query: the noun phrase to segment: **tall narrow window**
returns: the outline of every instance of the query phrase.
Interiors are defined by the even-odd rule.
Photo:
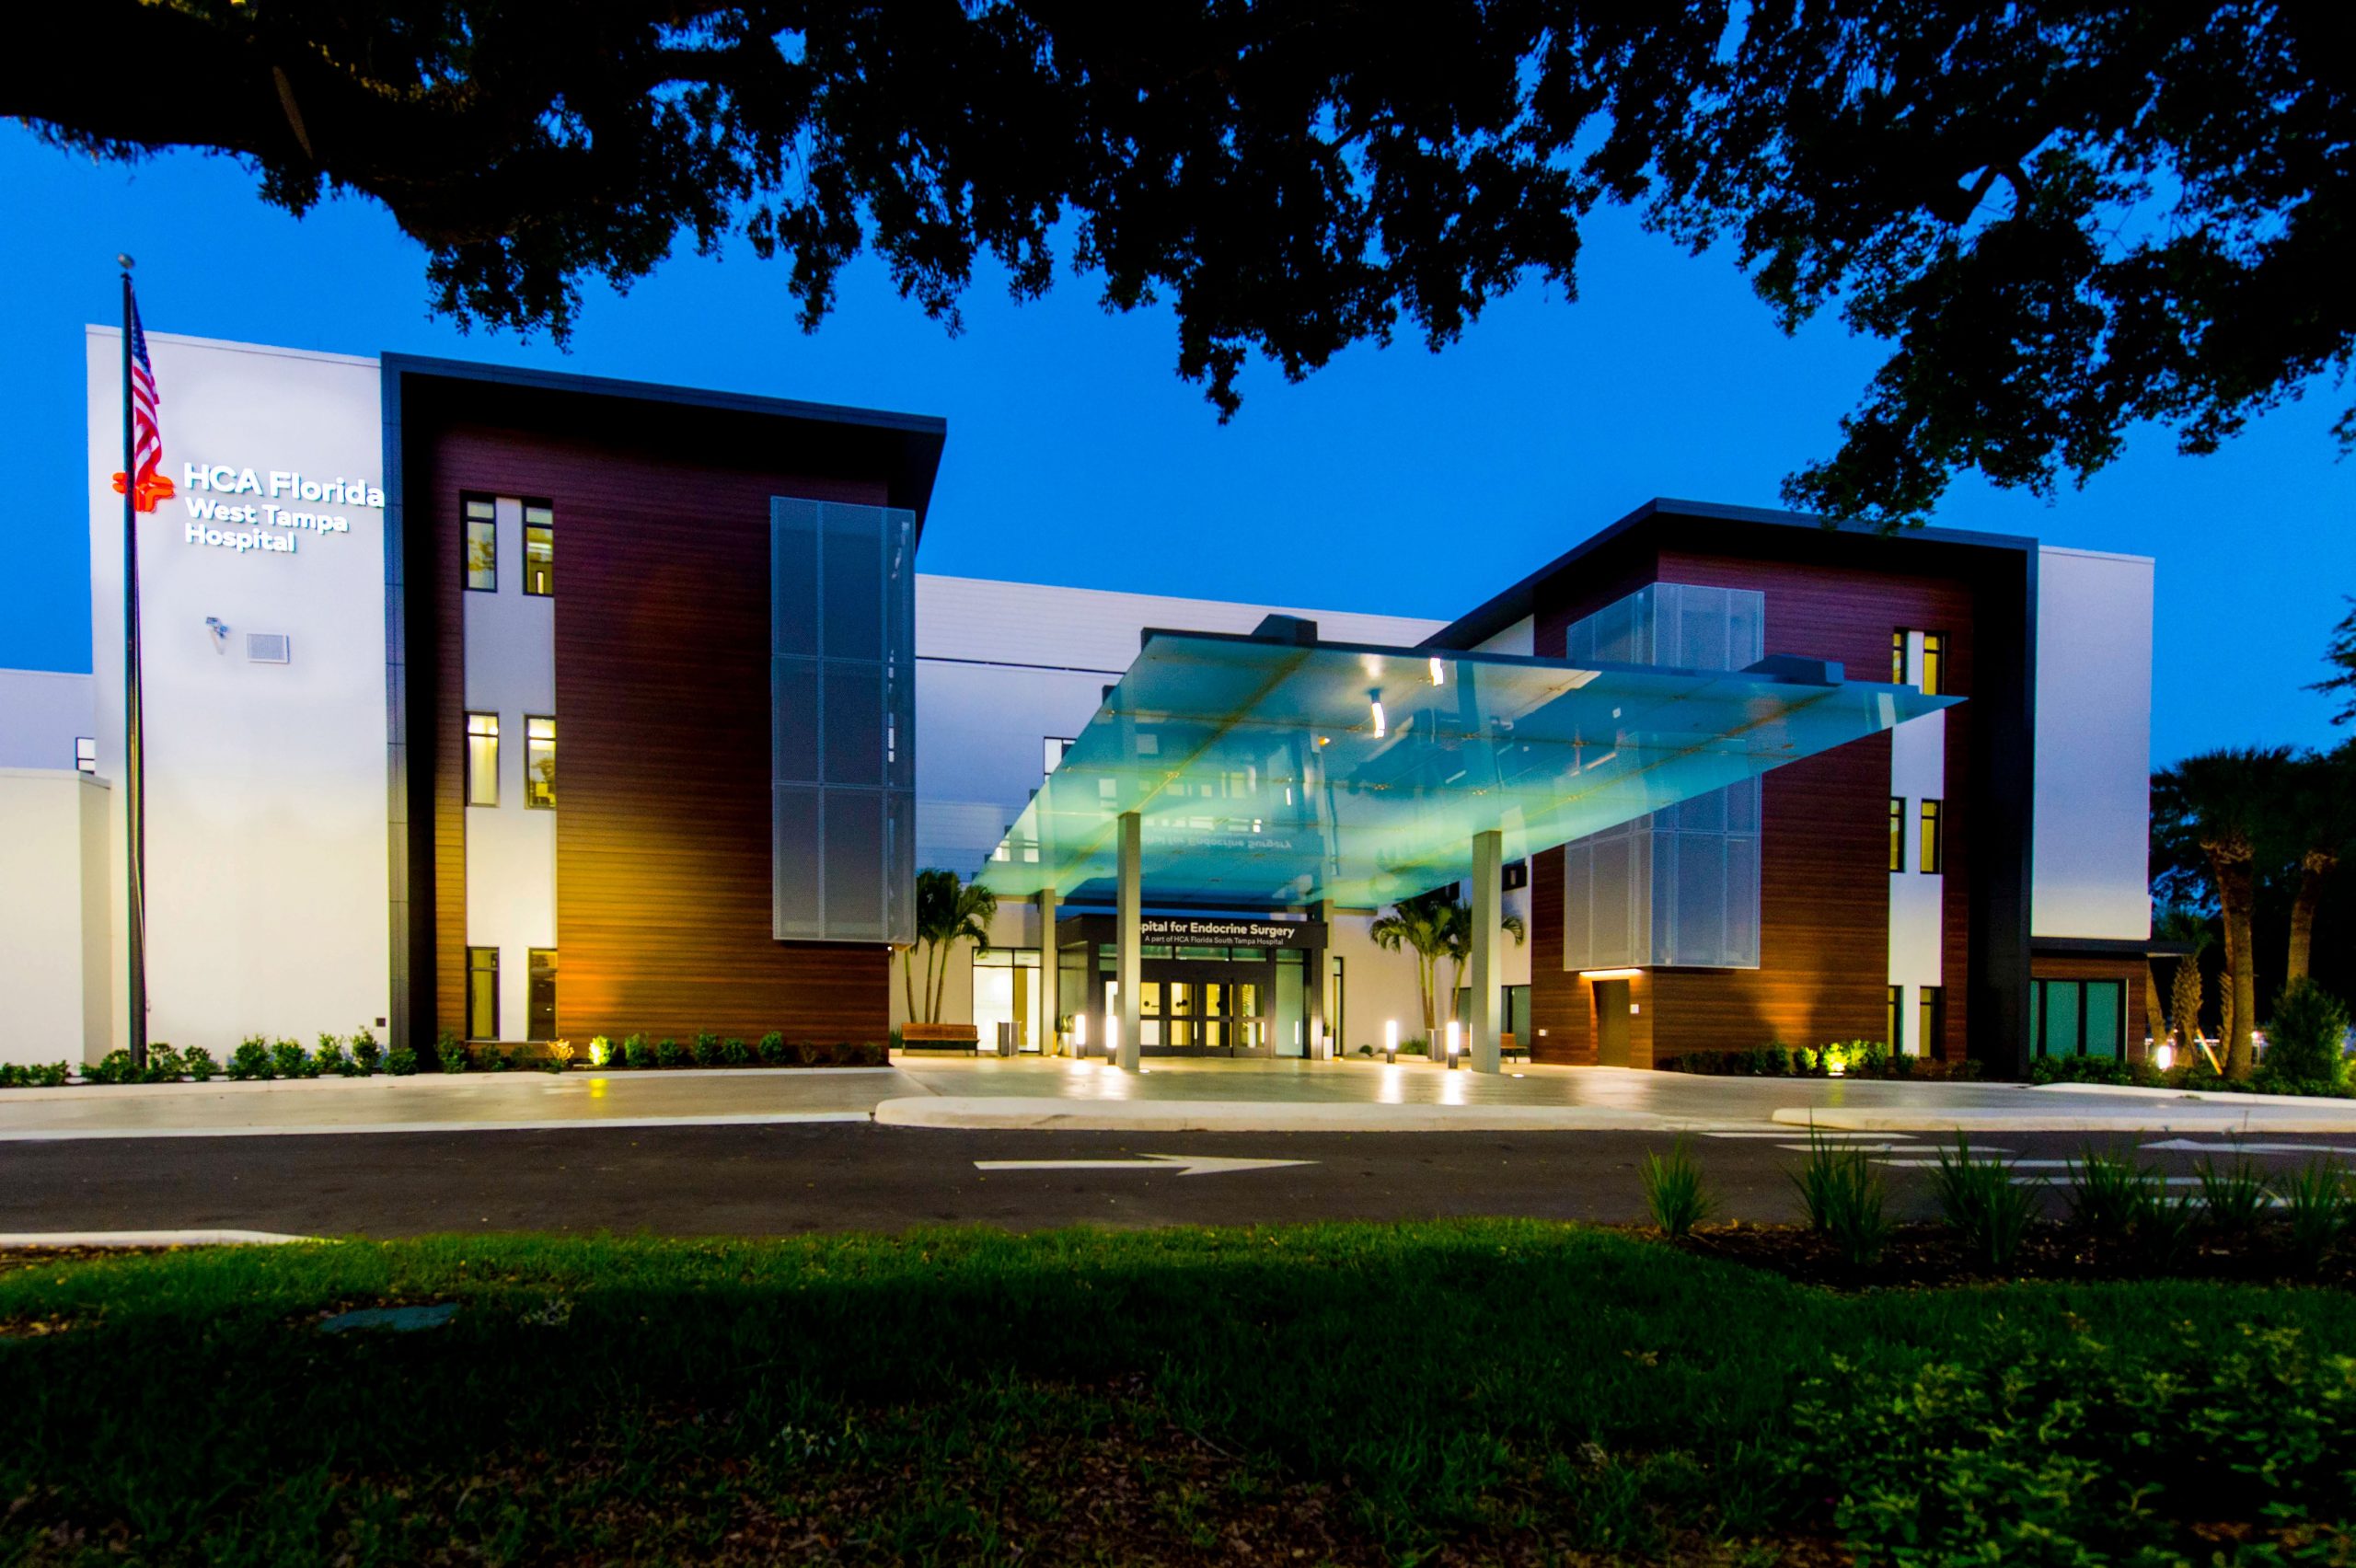
[[[497,530],[494,502],[489,497],[470,496],[463,497],[463,534],[464,587],[469,591],[496,593],[498,586],[497,556]]]
[[[525,716],[525,801],[528,808],[553,809],[556,804],[556,721],[551,717]]]
[[[1902,872],[1905,869],[1905,798],[1901,796],[1889,797],[1888,809],[1888,871]]]
[[[1889,986],[1887,992],[1885,1027],[1886,1042],[1892,1055],[1905,1055],[1901,1030],[1902,1024],[1903,987],[1897,986]]]
[[[551,508],[545,503],[525,502],[523,509],[524,542],[524,594],[535,596],[553,596],[553,524]]]
[[[1944,634],[1925,631],[1923,636],[1920,687],[1925,695],[1939,696],[1944,688]]]
[[[529,949],[528,956],[527,1024],[526,1039],[535,1042],[548,1042],[557,1039],[556,1020],[557,951],[552,949]]]
[[[466,716],[466,745],[465,776],[466,803],[470,806],[495,807],[499,801],[499,717],[493,713],[469,712]]]
[[[1926,798],[1921,802],[1920,836],[1917,870],[1925,874],[1939,874],[1943,870],[1943,837],[1942,801]]]
[[[1944,1005],[1944,986],[1924,986],[1918,988],[1918,1052],[1928,1058],[1942,1055],[1945,1026]]]
[[[1894,685],[1907,685],[1907,649],[1908,632],[1901,628],[1893,631],[1891,642],[1892,657],[1890,682]]]
[[[495,947],[468,947],[467,951],[467,1038],[486,1041],[499,1039],[499,950]]]

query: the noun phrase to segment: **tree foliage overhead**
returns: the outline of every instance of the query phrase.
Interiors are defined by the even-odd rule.
[[[43,11],[44,45],[0,52],[0,106],[62,145],[119,159],[180,145],[234,154],[256,172],[264,198],[299,214],[330,190],[375,197],[427,248],[434,305],[464,322],[566,335],[591,276],[626,287],[684,241],[709,250],[733,234],[781,259],[803,326],[827,314],[846,263],[872,248],[906,294],[951,325],[979,256],[998,258],[1019,297],[1043,293],[1067,259],[1118,309],[1166,299],[1179,322],[1178,367],[1228,416],[1254,354],[1299,378],[1349,345],[1408,328],[1436,348],[1453,340],[1491,298],[1533,276],[1574,295],[1582,218],[1616,202],[1693,248],[1723,244],[1787,329],[1827,308],[1894,345],[1830,455],[1787,482],[1793,502],[1886,524],[1920,520],[1958,471],[2040,490],[2110,461],[2134,421],[2155,421],[2197,452],[2350,363],[2352,111],[2339,7],[2309,0],[1982,5],[1928,0],[1435,0],[1408,11],[1336,0],[999,0],[838,3],[410,0],[337,7],[267,0],[86,0]]]

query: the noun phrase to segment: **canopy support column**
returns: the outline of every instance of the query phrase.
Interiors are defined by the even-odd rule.
[[[1060,1046],[1057,1027],[1059,1016],[1059,951],[1056,931],[1057,906],[1057,891],[1051,882],[1035,895],[1040,925],[1040,947],[1041,962],[1038,983],[1038,1032],[1036,1037],[1039,1053],[1043,1058],[1059,1054]]]
[[[1117,822],[1117,882],[1116,964],[1119,1029],[1117,1066],[1124,1071],[1137,1071],[1141,1061],[1141,813],[1123,813]]]
[[[1471,1065],[1475,1071],[1494,1073],[1500,1071],[1502,963],[1502,834],[1492,829],[1473,835],[1471,912],[1472,924],[1467,979],[1471,1021]]]

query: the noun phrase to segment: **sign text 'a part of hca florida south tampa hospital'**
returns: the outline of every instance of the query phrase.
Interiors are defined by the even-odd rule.
[[[364,480],[339,478],[322,480],[294,471],[192,463],[184,464],[185,481],[179,493],[190,517],[183,533],[186,543],[244,551],[294,554],[301,533],[327,536],[350,532],[350,519],[345,513],[318,508],[346,507],[381,510],[385,504],[384,490]]]

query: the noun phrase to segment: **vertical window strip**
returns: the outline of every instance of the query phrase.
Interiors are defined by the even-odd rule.
[[[524,594],[533,596],[553,596],[553,525],[552,508],[546,502],[527,502],[523,504],[524,543]]]
[[[556,720],[549,716],[525,716],[525,804],[533,809],[553,809],[556,805]]]
[[[494,502],[489,497],[469,495],[462,497],[462,583],[468,591],[495,593],[498,588],[496,513]]]

